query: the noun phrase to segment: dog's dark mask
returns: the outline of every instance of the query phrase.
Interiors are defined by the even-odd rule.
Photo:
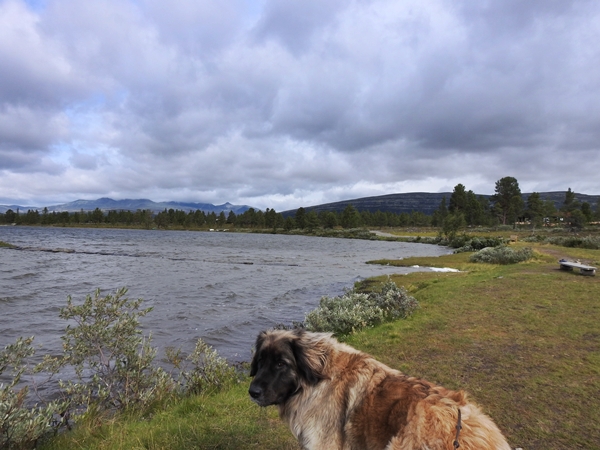
[[[288,399],[300,391],[303,383],[314,385],[324,378],[309,365],[307,350],[302,344],[302,331],[298,330],[291,333],[284,338],[270,339],[268,333],[263,332],[259,334],[256,343],[256,351],[252,360],[250,375],[254,377],[249,389],[249,393],[253,401],[261,406],[278,405],[285,403]]]

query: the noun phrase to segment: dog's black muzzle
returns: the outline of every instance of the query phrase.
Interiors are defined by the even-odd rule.
[[[254,401],[257,401],[263,394],[263,389],[259,387],[252,384],[251,384],[248,392],[251,397]]]

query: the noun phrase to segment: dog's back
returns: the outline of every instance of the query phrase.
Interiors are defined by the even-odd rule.
[[[345,429],[346,441],[353,443],[347,448],[358,449],[378,449],[395,450],[426,449],[453,450],[455,440],[462,450],[511,450],[509,445],[496,425],[477,405],[469,401],[465,391],[453,391],[424,380],[408,376],[381,363],[367,354],[350,349],[350,355],[346,351],[347,346],[338,344],[334,341],[335,351],[331,354],[333,366],[338,366],[330,381],[330,389],[337,391],[343,390],[339,383],[353,385],[347,392],[357,396],[356,402],[348,411]],[[457,426],[461,427],[457,435]]]
[[[511,450],[500,431],[490,418],[482,412],[478,406],[470,402],[463,391],[452,391],[420,379],[408,377],[392,372],[366,397],[364,402],[350,420],[354,436],[364,436],[365,443],[356,448],[396,450],[425,449],[454,449],[454,441],[458,443],[463,450],[487,449],[502,450]],[[460,429],[457,434],[457,425]]]

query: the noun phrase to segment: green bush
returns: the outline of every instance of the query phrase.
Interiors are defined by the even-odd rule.
[[[399,288],[392,282],[386,282],[380,292],[368,294],[360,293],[353,290],[347,292],[342,296],[330,298],[326,296],[321,298],[319,307],[305,315],[305,328],[311,331],[319,331],[332,332],[337,335],[346,335],[367,327],[373,326],[384,322],[408,317],[418,306],[417,300],[408,295],[403,288]]]
[[[70,426],[69,419],[76,421],[84,416],[126,409],[144,413],[159,402],[172,396],[196,393],[210,389],[218,389],[239,379],[239,373],[202,340],[198,341],[194,350],[187,358],[183,358],[181,350],[167,349],[167,358],[174,368],[171,374],[154,362],[158,350],[151,346],[151,336],[143,336],[139,326],[139,319],[150,312],[152,308],[141,309],[142,299],[131,300],[126,297],[127,289],[122,287],[113,295],[100,296],[100,290],[96,290],[93,296],[88,295],[82,305],[75,305],[69,295],[66,307],[60,309],[60,318],[70,321],[63,336],[63,353],[57,356],[46,355],[33,371],[38,374],[45,373],[48,378],[44,383],[51,381],[58,385],[61,400],[28,407],[30,386],[21,387],[23,374],[28,370],[25,360],[33,355],[32,338],[20,339],[0,352],[0,375],[12,367],[12,380],[8,385],[0,384],[0,448],[13,449],[28,448],[46,433],[63,425]],[[74,377],[67,381],[55,380],[60,372],[74,372]]]
[[[422,243],[433,244],[455,248],[455,253],[468,252],[476,251],[488,247],[495,247],[506,244],[507,240],[501,237],[471,237],[465,234],[459,235],[455,235],[450,238],[445,237],[441,234],[435,237],[419,237],[410,239],[409,241]]]
[[[398,287],[393,281],[384,282],[380,292],[369,294],[375,299],[376,303],[384,312],[384,321],[390,321],[407,318],[418,308],[418,303],[416,299],[408,294],[404,288]]]
[[[523,239],[523,241],[530,242],[541,242],[560,246],[576,248],[595,249],[600,249],[600,237],[596,236],[586,236],[582,237],[578,236],[562,236],[546,237],[538,235],[529,237]]]
[[[506,244],[506,239],[499,237],[474,237],[462,242],[458,242],[452,243],[451,247],[456,248],[455,253],[468,252],[472,252],[484,249],[490,247],[498,247]]]
[[[13,344],[6,346],[0,353],[0,376],[8,369],[12,369],[11,381],[7,384],[0,384],[0,449],[12,449],[31,448],[43,436],[55,428],[56,419],[64,410],[64,406],[61,402],[55,401],[42,405],[26,406],[29,390],[29,386],[21,386],[22,377],[26,370],[25,359],[33,355],[35,351],[31,344],[34,337],[25,339],[20,338]]]
[[[61,309],[59,317],[74,322],[74,326],[68,325],[62,338],[64,353],[58,358],[46,358],[43,368],[55,373],[62,367],[71,366],[75,369],[76,379],[60,383],[65,395],[70,401],[73,408],[86,408],[92,405],[99,410],[105,410],[125,408],[136,405],[148,405],[163,396],[165,392],[174,389],[174,384],[169,382],[168,378],[162,369],[154,364],[156,349],[151,346],[151,336],[143,337],[139,328],[139,319],[150,312],[153,308],[141,309],[142,299],[131,300],[126,297],[127,289],[122,287],[112,295],[101,296],[98,288],[93,296],[88,295],[82,305],[74,305],[70,296],[67,299],[67,306]]]
[[[533,252],[531,248],[516,249],[506,246],[498,246],[500,247],[489,248],[485,248],[470,256],[469,261],[473,262],[493,264],[512,264],[528,260],[533,257]]]
[[[339,335],[349,334],[360,329],[383,321],[383,311],[374,304],[367,294],[349,292],[340,297],[328,298],[330,297],[322,297],[318,308],[308,313],[305,319],[305,327],[311,331],[327,331]]]
[[[380,239],[368,230],[363,228],[341,229],[330,229],[326,228],[322,229],[316,228],[311,231],[306,230],[306,233],[302,234],[309,234],[321,237],[348,238],[349,239],[376,240]]]
[[[201,339],[197,341],[195,349],[187,358],[183,358],[181,350],[167,349],[167,359],[174,369],[170,374],[154,362],[158,350],[151,346],[151,335],[144,337],[139,327],[139,319],[149,313],[153,308],[141,309],[142,299],[132,300],[126,298],[127,288],[121,288],[113,295],[101,296],[98,289],[93,296],[88,295],[82,305],[74,305],[69,296],[66,307],[61,309],[60,317],[75,322],[75,326],[68,326],[63,337],[64,355],[58,358],[46,358],[43,367],[55,373],[62,367],[69,365],[75,368],[76,380],[59,383],[64,393],[70,400],[72,409],[84,411],[101,411],[134,407],[141,411],[170,396],[197,393],[209,389],[219,389],[238,376],[237,371],[232,367]]]
[[[229,365],[226,360],[218,355],[217,351],[207,344],[202,339],[198,339],[194,351],[184,359],[180,349],[167,348],[167,359],[179,373],[178,379],[184,393],[189,393],[196,394],[210,390],[219,389],[232,384],[240,380],[240,372],[234,367]],[[192,367],[188,369],[186,363],[191,362]]]

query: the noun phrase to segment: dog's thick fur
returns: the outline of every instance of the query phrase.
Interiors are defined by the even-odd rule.
[[[462,417],[458,442],[461,450],[511,450],[496,424],[475,405],[467,400],[465,393],[452,391],[425,381],[407,376],[382,364],[370,356],[338,341],[324,333],[311,333],[301,330],[287,331],[277,330],[259,333],[256,343],[256,349],[251,365],[251,374],[254,378],[249,389],[250,396],[260,406],[277,405],[282,419],[286,421],[303,448],[307,450],[443,450],[453,450],[459,409]]]

